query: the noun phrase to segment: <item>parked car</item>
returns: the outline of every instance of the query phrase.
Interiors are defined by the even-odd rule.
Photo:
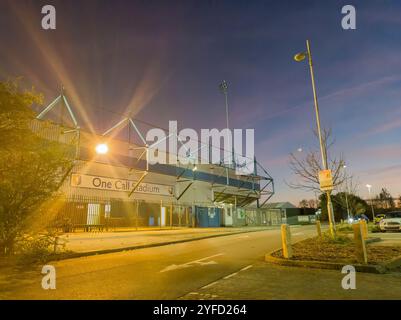
[[[380,231],[384,232],[389,231],[401,231],[401,211],[396,211],[394,212],[390,212],[385,214],[385,218],[382,219],[379,224]]]
[[[369,218],[364,214],[358,214],[354,216],[353,221],[357,221],[364,220],[368,223],[369,222]]]
[[[375,214],[374,224],[376,224],[376,225],[380,223],[381,220],[385,218],[385,214],[377,214],[376,216]]]

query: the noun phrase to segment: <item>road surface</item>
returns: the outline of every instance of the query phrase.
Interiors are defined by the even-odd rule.
[[[280,247],[280,229],[275,229],[201,240],[178,244],[144,249],[65,260],[51,263],[56,269],[56,290],[44,290],[41,286],[42,276],[40,267],[30,271],[25,271],[18,274],[17,278],[2,278],[0,282],[0,299],[176,299],[197,290],[225,277],[229,277],[263,260],[266,253]],[[315,226],[292,227],[292,235],[294,241],[302,239],[315,234]]]

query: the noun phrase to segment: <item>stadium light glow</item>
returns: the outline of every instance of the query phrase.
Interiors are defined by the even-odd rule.
[[[108,144],[103,143],[101,143],[97,145],[95,149],[97,154],[99,154],[103,155],[107,153],[108,153],[109,149],[107,145]]]

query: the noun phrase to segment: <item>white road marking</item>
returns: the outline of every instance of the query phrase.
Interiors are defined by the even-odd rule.
[[[243,271],[247,270],[253,267],[253,265],[249,265],[245,267],[240,270],[240,272]]]
[[[305,233],[301,232],[297,232],[299,233],[294,233],[293,236],[299,235],[303,235]]]
[[[215,281],[202,287],[201,288],[201,289],[205,289],[210,287],[218,283],[218,281]]]
[[[235,272],[224,277],[223,279],[226,280],[238,274],[239,272],[247,270],[253,267],[253,265],[249,265],[245,267],[236,272]],[[219,282],[221,280],[217,280],[213,282],[206,285],[200,288],[202,289],[206,289],[211,287]]]
[[[236,273],[233,273],[229,275],[224,277],[223,279],[228,279],[238,274],[238,272],[234,272]]]
[[[203,261],[219,256],[224,255],[224,253],[220,253],[214,255],[203,258],[189,262],[182,264],[178,265],[174,264],[168,266],[161,270],[160,273],[179,269],[183,269],[194,266],[195,264],[203,266],[206,265],[218,264],[216,263],[218,262],[212,261],[203,262]]]

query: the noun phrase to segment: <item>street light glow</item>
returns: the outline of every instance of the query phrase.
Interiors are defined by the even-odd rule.
[[[369,189],[373,186],[369,184],[366,184],[366,187]]]
[[[102,154],[102,155],[107,153],[109,149],[107,145],[108,144],[102,143],[100,144],[98,144],[95,149],[97,154]]]
[[[298,62],[300,62],[304,60],[306,58],[307,54],[306,52],[302,52],[300,53],[296,53],[298,54],[294,55],[294,60]]]

